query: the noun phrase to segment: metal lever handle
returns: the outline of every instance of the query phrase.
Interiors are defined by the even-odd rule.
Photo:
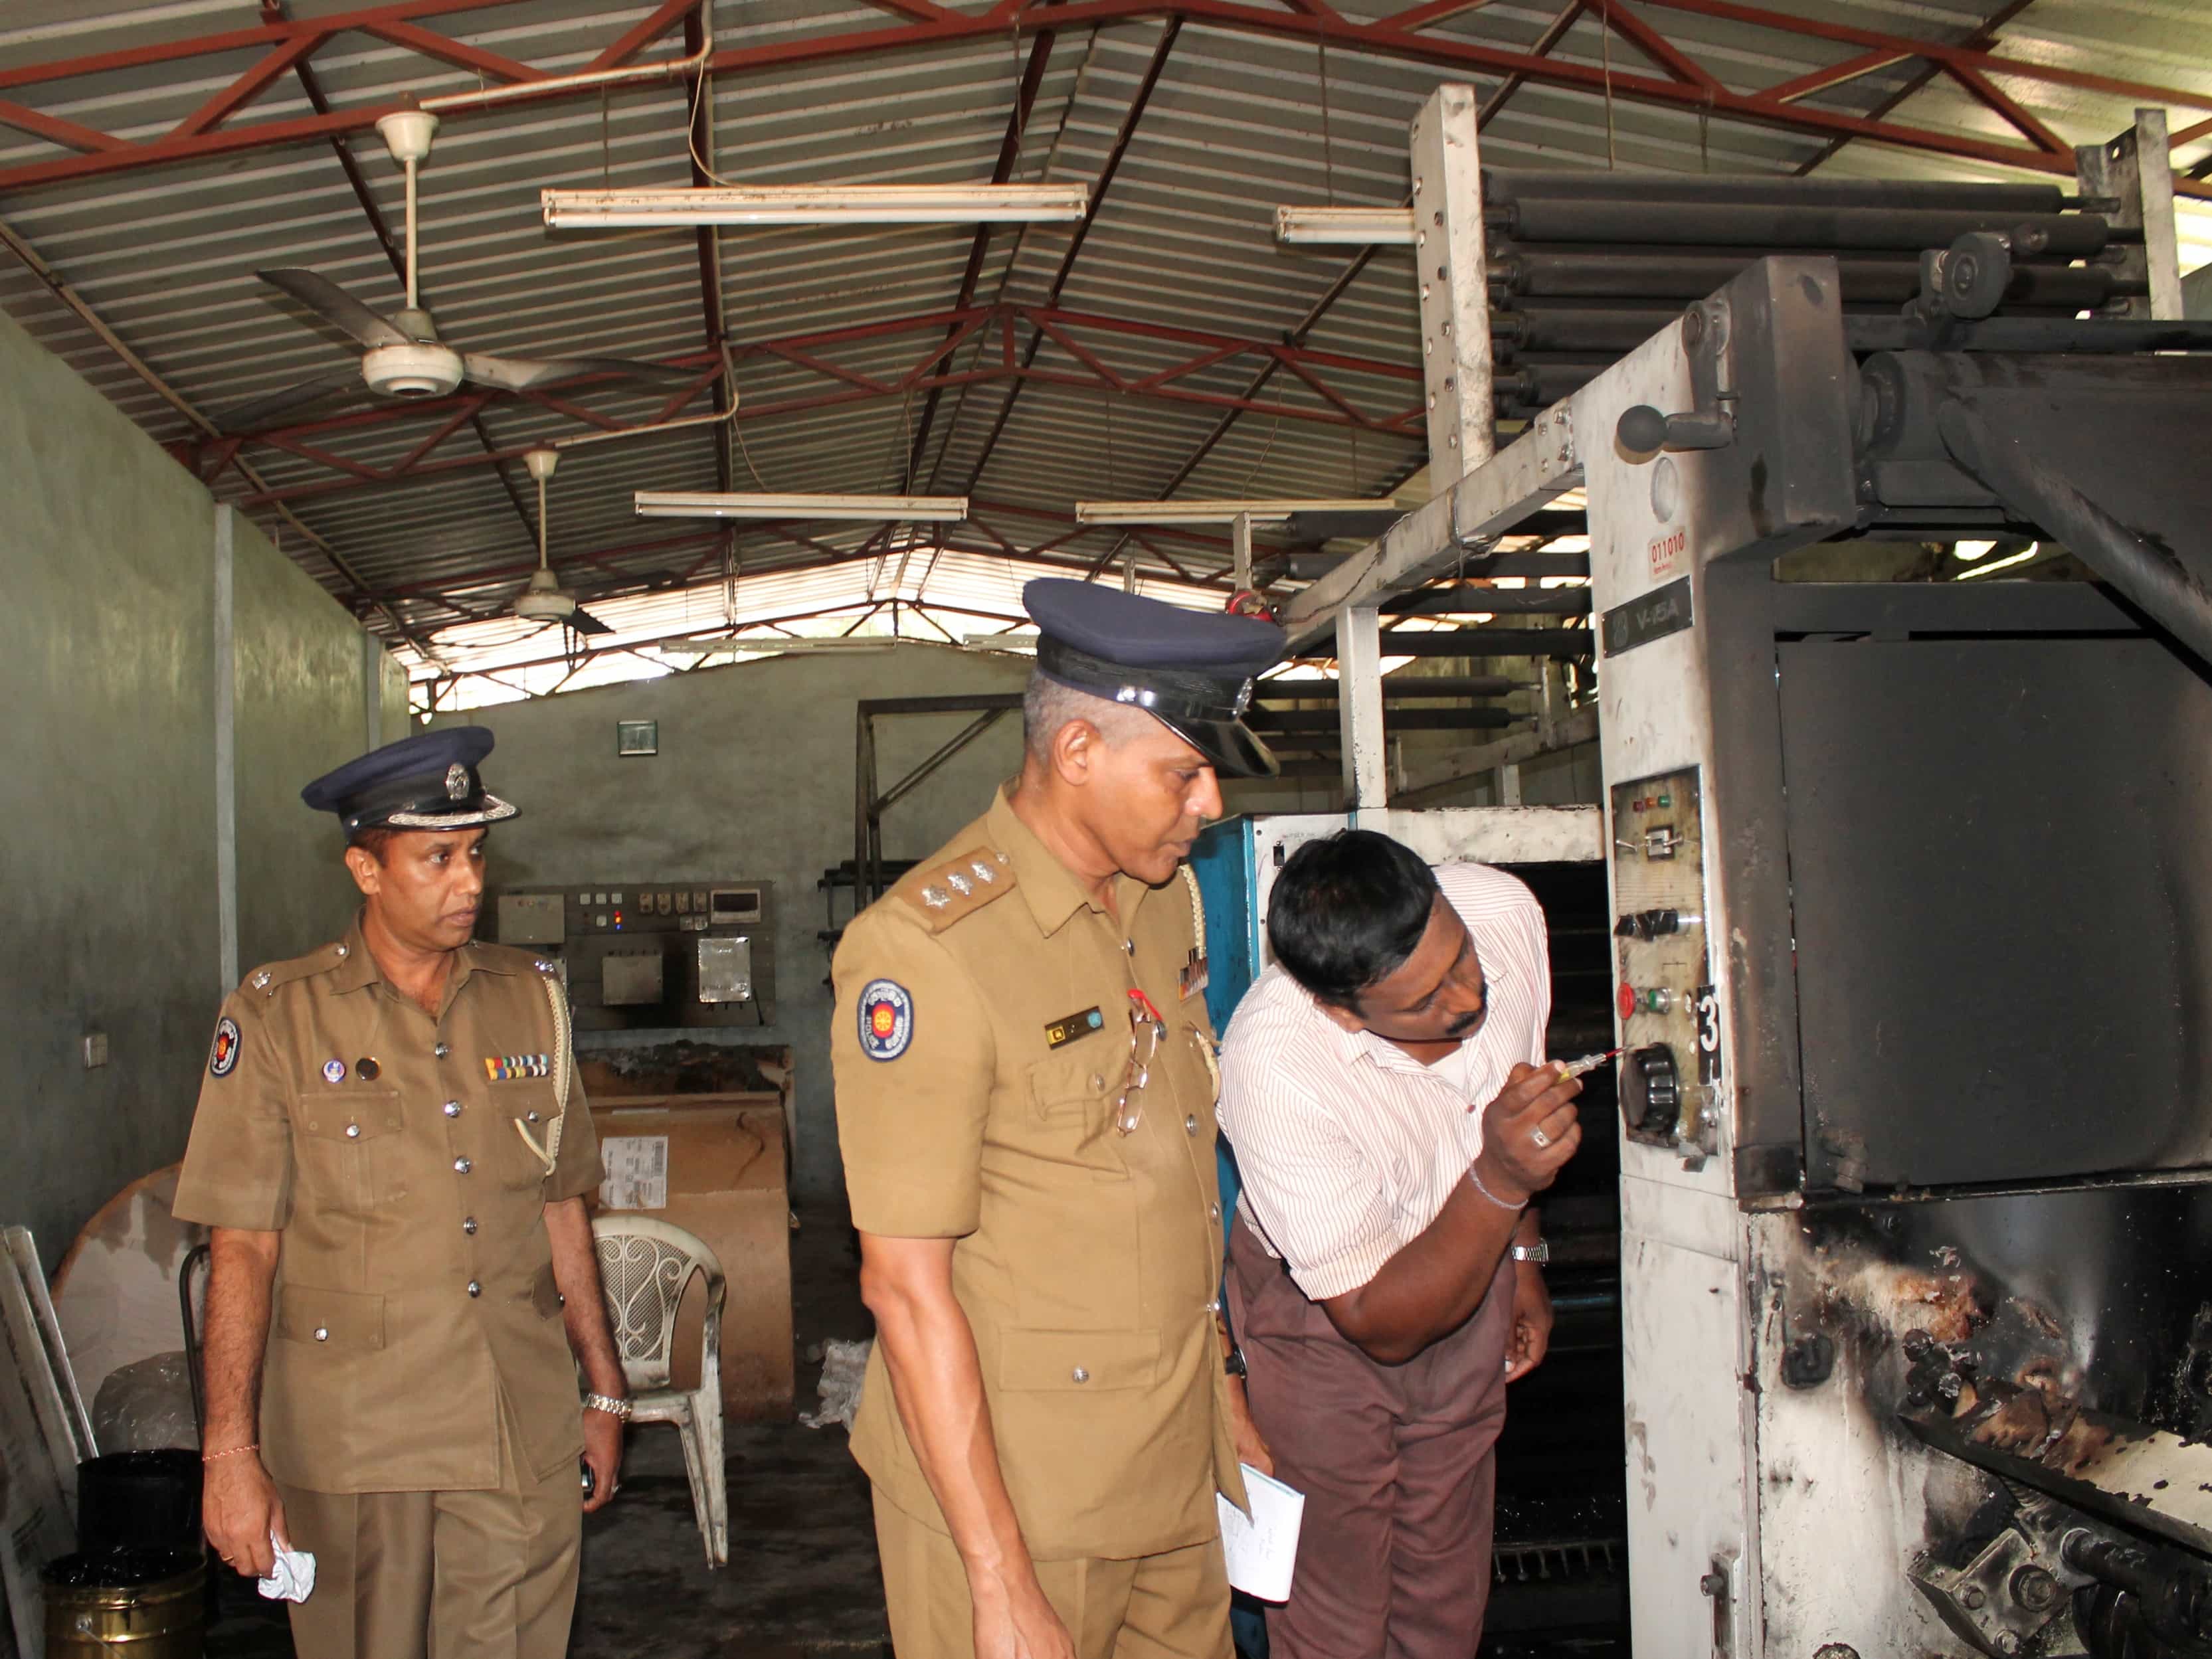
[[[1711,450],[1726,447],[1733,441],[1735,428],[1732,416],[1720,412],[1693,412],[1668,415],[1648,404],[1638,404],[1622,411],[1615,432],[1621,450],[1641,459],[1663,450]]]

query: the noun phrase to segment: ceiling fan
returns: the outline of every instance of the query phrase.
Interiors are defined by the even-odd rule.
[[[427,111],[408,110],[385,115],[376,126],[405,175],[405,307],[387,317],[351,295],[336,283],[310,269],[290,267],[260,270],[255,276],[298,301],[366,348],[355,367],[323,374],[229,410],[217,422],[226,433],[248,429],[297,404],[361,388],[392,398],[418,399],[447,395],[465,382],[513,391],[592,372],[669,380],[686,379],[683,372],[641,360],[593,356],[526,360],[459,349],[440,340],[433,319],[418,302],[416,205],[418,165],[429,153],[439,118]]]
[[[548,550],[547,483],[560,459],[557,449],[541,446],[526,452],[522,459],[538,489],[538,566],[512,608],[518,617],[532,620],[562,623],[580,634],[609,634],[614,629],[580,607],[573,594],[564,590],[550,568]]]

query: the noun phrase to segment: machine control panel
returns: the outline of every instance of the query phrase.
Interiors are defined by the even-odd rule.
[[[1719,1042],[1705,922],[1705,888],[1698,773],[1692,769],[1613,787],[1610,805],[1615,914],[1613,930],[1618,1040],[1622,1048],[1620,1100],[1629,1139],[1699,1158],[1717,1149]]]
[[[769,1023],[774,1018],[773,884],[762,881],[598,880],[576,886],[507,889],[487,910],[496,941],[543,951],[561,959],[579,1030],[641,1029]]]

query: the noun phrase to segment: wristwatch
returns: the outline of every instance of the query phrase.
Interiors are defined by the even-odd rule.
[[[1513,1244],[1509,1250],[1510,1256],[1513,1261],[1528,1262],[1540,1267],[1548,1264],[1550,1258],[1548,1242],[1540,1239],[1533,1245]]]
[[[598,1411],[614,1417],[620,1421],[627,1423],[631,1419],[634,1408],[632,1401],[627,1399],[611,1396],[594,1392],[587,1395],[582,1402],[584,1409]]]
[[[1232,1345],[1224,1357],[1224,1370],[1227,1376],[1240,1378],[1246,1377],[1249,1373],[1244,1353],[1240,1345]]]

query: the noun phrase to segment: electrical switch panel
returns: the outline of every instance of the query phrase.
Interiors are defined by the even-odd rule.
[[[554,887],[520,886],[496,894],[483,913],[499,942],[532,949],[562,963],[577,1030],[652,1030],[772,1022],[775,990],[775,920],[772,882],[652,879]]]
[[[1621,1048],[1620,1098],[1629,1139],[1644,1144],[1677,1148],[1695,1159],[1715,1150],[1720,1049],[1705,923],[1706,901],[1698,772],[1691,769],[1612,787],[1610,818],[1614,899],[1615,1012]]]

